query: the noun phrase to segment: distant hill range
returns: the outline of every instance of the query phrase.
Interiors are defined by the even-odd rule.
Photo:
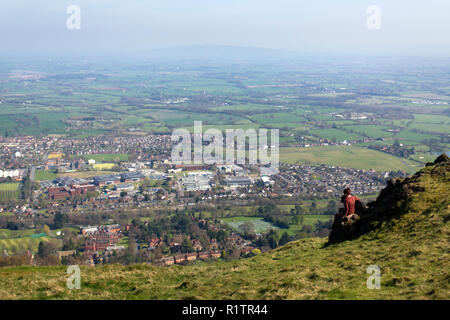
[[[378,198],[360,213],[360,218],[346,226],[335,227],[329,239],[305,239],[289,243],[282,247],[251,258],[234,261],[219,261],[183,267],[179,266],[159,267],[144,265],[123,266],[115,265],[94,268],[82,267],[82,282],[80,290],[66,290],[66,267],[20,267],[0,269],[0,299],[25,299],[30,298],[65,299],[446,299],[450,299],[448,249],[450,209],[450,163],[448,155],[442,155],[414,175],[405,179],[392,181],[381,192]],[[381,272],[380,289],[369,289],[367,282],[375,265]]]
[[[300,57],[299,53],[287,51],[272,49],[249,47],[230,46],[220,45],[197,45],[191,46],[156,49],[149,52],[149,57],[164,59],[175,59],[180,61],[187,60],[219,61],[244,61],[267,60],[278,60],[286,58]]]

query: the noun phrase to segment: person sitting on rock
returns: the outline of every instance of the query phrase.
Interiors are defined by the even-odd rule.
[[[344,195],[341,200],[344,204],[344,216],[350,216],[354,214],[355,214],[355,205],[357,201],[359,201],[361,200],[357,197],[352,195],[351,192],[350,188],[347,188],[343,190],[344,194]]]

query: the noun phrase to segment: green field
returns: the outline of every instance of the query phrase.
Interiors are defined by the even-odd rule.
[[[108,170],[112,169],[115,165],[114,163],[98,163],[97,165],[97,163],[93,165],[93,168],[96,170]]]
[[[281,234],[285,231],[291,236],[295,234],[302,229],[303,225],[314,227],[317,221],[326,222],[333,218],[333,215],[321,215],[303,214],[304,220],[302,225],[293,225],[286,229],[282,229],[275,226],[259,217],[252,217],[242,216],[222,218],[221,220],[227,224],[238,233],[241,232],[240,226],[246,222],[250,222],[253,224],[255,233],[263,233],[268,231],[271,229],[278,230]],[[284,206],[287,207],[294,207],[292,206]]]
[[[34,230],[30,229],[28,230],[14,230],[4,229],[0,229],[0,239],[19,238],[28,237],[34,234],[35,233]]]
[[[20,115],[20,110],[16,109],[10,114],[4,114],[0,119],[0,134],[4,135],[8,132],[10,134],[34,135],[41,134],[60,134],[65,132],[64,130],[66,125],[61,121],[69,116],[66,113],[56,112],[45,112],[48,110],[42,109],[37,109],[33,111],[37,113],[29,113],[28,110],[22,110],[26,112]]]
[[[51,171],[45,170],[36,170],[35,175],[35,180],[37,181],[52,180],[56,178],[57,176],[57,174]]]
[[[414,114],[415,121],[419,123],[425,123],[444,124],[450,124],[450,117],[448,116],[441,115],[421,114]]]
[[[82,157],[87,160],[92,159],[99,163],[106,163],[124,161],[128,161],[129,157],[129,155],[125,154],[94,154],[90,155],[86,155]]]
[[[432,139],[438,139],[438,137],[428,134],[417,132],[415,132],[411,130],[404,130],[394,136],[396,140],[397,139],[401,142],[407,145],[418,145],[422,143],[422,141]]]
[[[323,164],[350,168],[370,170],[371,168],[377,171],[403,170],[410,173],[416,171],[419,167],[418,163],[408,160],[399,158],[382,152],[354,146],[318,146],[320,147],[300,148],[280,148],[280,162],[305,165],[318,165]]]
[[[352,133],[343,130],[330,128],[331,129],[315,129],[310,131],[310,133],[324,139],[331,140],[341,141],[348,140],[355,140],[362,139],[362,136],[356,133]]]
[[[0,252],[3,253],[5,249],[8,253],[8,254],[23,253],[29,248],[31,252],[35,253],[37,252],[38,246],[41,241],[53,241],[62,242],[58,239],[53,239],[44,233],[36,233],[35,229],[18,230],[0,229]],[[72,230],[79,230],[77,229],[69,228]],[[59,230],[53,230],[54,233]]]
[[[233,217],[231,218],[223,218],[222,221],[223,221],[236,231],[239,232],[241,231],[240,226],[244,224],[246,222],[250,222],[253,224],[255,233],[262,233],[270,230],[271,229],[277,230],[279,228],[275,226],[270,223],[263,220],[263,218],[251,217]]]
[[[216,111],[227,111],[231,110],[236,111],[254,111],[259,110],[257,111],[268,110],[273,110],[274,108],[273,106],[269,105],[249,104],[238,104],[234,105],[230,105],[217,107],[211,108],[211,110]]]
[[[18,188],[19,187],[19,183],[17,182],[13,182],[9,183],[0,183],[0,191],[16,191]]]
[[[348,130],[353,130],[354,132],[366,134],[368,136],[375,138],[384,137],[382,138],[392,137],[393,133],[392,132],[388,132],[385,130],[390,128],[389,127],[376,125],[352,125],[350,126],[345,126],[344,128]]]
[[[0,202],[5,201],[15,200],[18,199],[20,193],[19,190],[19,185],[21,185],[17,182],[12,182],[10,183],[0,183]]]
[[[38,246],[41,241],[48,241],[51,239],[44,234],[35,234],[33,230],[17,230],[0,229],[0,252],[3,253],[5,249],[8,254],[23,253],[28,249],[33,253],[37,252]]]
[[[295,114],[286,112],[279,112],[277,113],[267,113],[251,116],[252,119],[264,126],[265,125],[280,127],[290,123],[295,123],[293,124],[303,121],[305,121],[305,119]]]
[[[439,133],[440,134],[450,134],[450,123],[414,123],[409,126],[409,128],[413,129],[417,129],[422,131]]]

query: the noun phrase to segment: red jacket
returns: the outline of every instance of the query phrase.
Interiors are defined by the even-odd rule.
[[[355,202],[361,200],[357,197],[352,195],[350,195],[345,198],[344,206],[345,204],[345,215],[347,216],[355,213]]]

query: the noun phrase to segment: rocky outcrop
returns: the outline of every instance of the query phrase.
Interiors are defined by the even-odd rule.
[[[350,238],[357,230],[357,223],[360,219],[360,216],[357,214],[353,214],[349,216],[344,216],[337,214],[334,219],[331,232],[329,236],[329,242],[338,242],[338,241]]]
[[[434,162],[430,163],[430,162],[425,165],[427,166],[431,166],[436,165],[440,163],[450,162],[450,158],[447,154],[443,153],[445,154],[441,154],[438,158],[436,158]]]
[[[344,210],[340,209],[338,214],[334,218],[332,229],[329,236],[329,242],[336,242],[341,241],[347,239],[351,239],[357,232],[359,228],[359,222],[362,217],[366,216],[368,211],[368,207],[361,202],[357,201],[355,208],[355,213],[351,215],[347,216],[344,215]]]
[[[427,191],[436,192],[435,190],[427,190],[426,184],[422,180],[426,174],[432,179],[435,177],[446,177],[450,171],[450,158],[445,154],[441,154],[433,163],[429,163],[426,167],[412,176],[402,179],[395,179],[388,181],[387,185],[380,193],[376,201],[370,203],[366,206],[360,205],[356,207],[356,214],[345,218],[341,212],[335,216],[329,238],[328,244],[334,243],[355,238],[360,236],[380,226],[379,222],[391,219],[405,212],[409,201],[414,194],[422,193]]]

